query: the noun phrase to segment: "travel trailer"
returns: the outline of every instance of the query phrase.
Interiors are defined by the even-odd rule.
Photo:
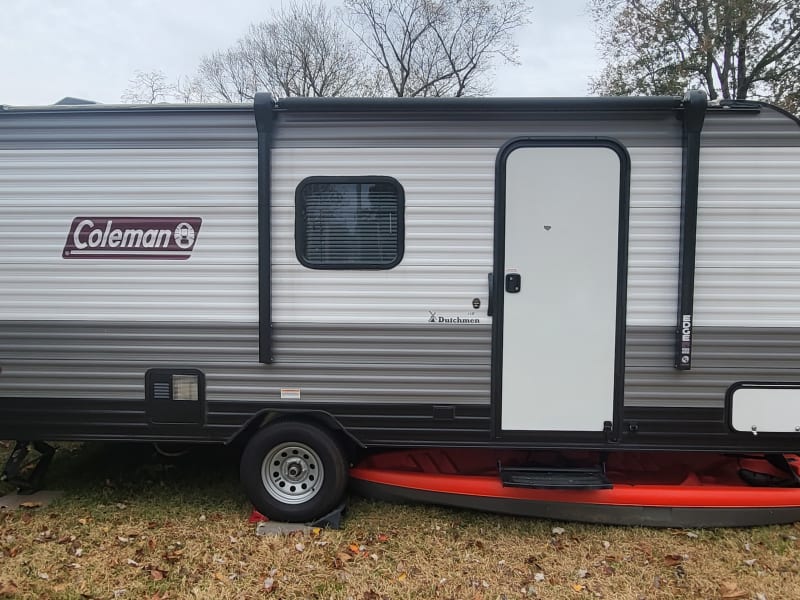
[[[0,112],[0,438],[22,441],[6,472],[13,471],[26,445],[55,439],[242,444],[241,480],[254,505],[268,516],[295,521],[319,517],[341,502],[350,461],[358,449],[427,447],[597,451],[693,451],[780,454],[800,450],[800,122],[778,108],[757,102],[711,102],[694,90],[682,97],[600,97],[577,99],[275,99],[259,94],[252,105],[202,105],[1,107]]]

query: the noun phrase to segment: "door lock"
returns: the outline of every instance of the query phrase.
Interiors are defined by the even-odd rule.
[[[517,273],[508,273],[505,278],[505,286],[506,292],[511,293],[516,293],[520,292],[521,286],[521,275]]]

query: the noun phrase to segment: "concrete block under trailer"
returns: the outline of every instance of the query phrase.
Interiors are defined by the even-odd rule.
[[[242,480],[257,508],[281,519],[317,517],[338,502],[345,488],[349,450],[360,448],[471,447],[530,450],[796,452],[800,431],[800,132],[797,119],[769,105],[748,102],[708,103],[700,92],[684,97],[553,99],[273,99],[259,94],[253,106],[65,106],[0,109],[0,438],[24,440],[127,440],[209,443],[244,441]]]

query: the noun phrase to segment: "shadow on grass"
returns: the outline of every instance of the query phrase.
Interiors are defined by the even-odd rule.
[[[44,488],[64,491],[62,502],[72,505],[79,504],[88,509],[116,503],[167,508],[176,516],[183,512],[194,514],[210,510],[241,510],[245,499],[239,484],[238,473],[239,453],[236,449],[218,446],[197,446],[189,448],[185,454],[174,457],[166,457],[158,453],[153,445],[145,444],[92,442],[81,444],[56,444],[57,452],[45,477]],[[10,485],[2,484],[0,494],[11,491]],[[11,448],[0,453],[3,462]]]

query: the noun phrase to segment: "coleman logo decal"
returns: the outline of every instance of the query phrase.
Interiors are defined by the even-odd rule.
[[[62,255],[66,259],[160,259],[185,260],[190,257],[200,231],[202,221],[201,217],[77,217],[72,220]]]

